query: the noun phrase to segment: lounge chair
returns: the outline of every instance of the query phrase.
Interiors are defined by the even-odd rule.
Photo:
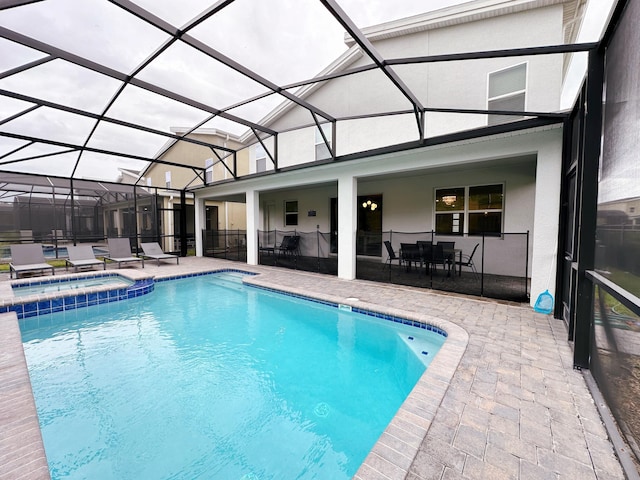
[[[144,253],[141,256],[144,258],[155,259],[157,262],[158,267],[161,260],[168,259],[176,259],[177,264],[179,264],[179,256],[171,254],[164,253],[163,251],[157,242],[152,242],[148,243],[141,243],[141,246]]]
[[[97,259],[94,254],[93,249],[90,245],[80,245],[76,246],[67,246],[68,256],[69,258],[65,260],[66,263],[65,268],[68,270],[69,265],[73,266],[75,271],[77,272],[79,268],[88,267],[92,267],[96,265],[102,265],[104,270],[106,267],[106,263]]]
[[[20,273],[33,272],[51,270],[51,274],[55,276],[54,267],[48,264],[44,256],[42,243],[34,243],[32,244],[18,244],[10,246],[11,253],[10,272],[10,278],[13,278],[14,271],[18,279]]]
[[[107,238],[109,254],[104,257],[105,266],[107,261],[116,262],[118,263],[118,268],[121,268],[122,263],[136,262],[141,261],[144,269],[144,258],[133,256],[131,249],[129,238]]]

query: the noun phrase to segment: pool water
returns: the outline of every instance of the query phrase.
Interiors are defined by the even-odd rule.
[[[66,247],[56,247],[52,245],[43,245],[43,251],[45,258],[49,259],[58,258],[68,258],[68,251]],[[108,254],[108,250],[99,247],[93,246],[92,248],[95,256],[103,256]]]
[[[67,279],[59,281],[55,279],[44,281],[31,282],[27,284],[17,284],[12,286],[14,296],[19,297],[33,295],[44,294],[96,287],[113,285],[128,286],[133,285],[133,281],[122,276],[118,275],[109,275],[107,276],[101,276]]]
[[[42,327],[44,321],[23,323],[23,341],[52,479],[112,479],[135,478],[162,479],[348,479],[352,476],[444,341],[444,337],[432,332],[242,285],[238,278],[224,274],[221,279],[211,275],[158,283],[153,294],[129,300],[48,315],[52,327]]]

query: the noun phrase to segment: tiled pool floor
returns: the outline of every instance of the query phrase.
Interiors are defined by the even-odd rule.
[[[408,400],[382,436],[355,477],[359,479],[559,479],[624,479],[623,473],[582,374],[572,368],[572,355],[563,323],[548,316],[535,313],[530,307],[362,281],[347,281],[328,276],[260,266],[256,267],[217,259],[187,257],[178,264],[145,265],[144,269],[133,267],[122,269],[132,275],[154,275],[158,278],[224,268],[234,268],[261,273],[250,280],[264,286],[413,317],[430,320],[450,332],[450,338]],[[0,319],[3,333],[0,337],[0,478],[48,478],[15,315],[5,313]],[[0,277],[0,302],[8,279],[8,274]]]

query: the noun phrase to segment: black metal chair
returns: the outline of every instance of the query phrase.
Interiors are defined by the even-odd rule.
[[[429,274],[431,265],[433,264],[433,246],[432,242],[428,241],[417,241],[417,243],[422,261],[425,265],[427,275]]]
[[[297,257],[299,253],[299,248],[300,236],[294,236],[284,235],[282,241],[277,248],[279,254],[286,255],[292,255]]]
[[[384,241],[384,244],[386,248],[388,255],[387,259],[385,262],[384,267],[386,268],[387,264],[391,269],[392,262],[395,260],[399,261],[398,262],[398,266],[400,266],[402,262],[402,259],[398,256],[396,254],[390,242],[391,241]]]
[[[435,272],[437,272],[437,265],[443,265],[443,270],[447,270],[448,275],[450,275],[452,262],[451,258],[451,254],[445,252],[444,248],[442,244],[439,243],[433,246],[432,255],[432,264]]]
[[[477,270],[473,261],[473,257],[480,244],[478,242],[473,249],[471,254],[469,255],[462,254],[462,258],[460,261],[456,261],[455,264],[461,267],[465,267],[470,268],[476,277],[478,276]]]
[[[417,244],[401,243],[400,257],[402,261],[405,265],[408,272],[414,262],[417,266],[422,263],[420,252],[419,248]]]
[[[443,254],[450,271],[455,259],[454,260],[455,253],[455,241],[438,241],[436,245],[441,245],[443,250]]]

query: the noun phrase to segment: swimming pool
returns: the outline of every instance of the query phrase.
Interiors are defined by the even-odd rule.
[[[266,478],[350,478],[444,340],[438,333],[430,340],[418,329],[241,285],[236,279],[207,276],[158,284],[154,294],[131,300],[50,315],[50,324],[23,322],[23,340],[53,478]]]

